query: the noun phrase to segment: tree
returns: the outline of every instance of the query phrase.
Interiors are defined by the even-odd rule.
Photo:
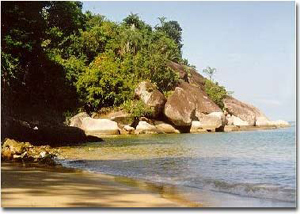
[[[50,1],[46,7],[44,7],[43,12],[44,18],[47,23],[47,27],[49,28],[53,28],[53,27],[57,28],[65,34],[68,35],[72,33],[76,33],[79,32],[79,29],[82,29],[84,25],[85,17],[81,10],[82,10],[82,3],[77,1]]]
[[[135,28],[142,30],[140,29],[146,29],[150,31],[152,30],[151,26],[142,21],[138,15],[138,14],[129,13],[131,14],[127,16],[127,17],[123,19],[123,23],[128,26],[132,29],[136,29]]]
[[[202,71],[207,74],[209,77],[211,81],[212,79],[212,77],[215,73],[217,71],[216,68],[212,68],[208,66],[207,68]]]
[[[182,29],[177,21],[166,21],[166,17],[159,17],[160,25],[158,25],[154,28],[157,30],[165,32],[169,38],[173,39],[177,45],[179,50],[181,51],[182,46],[183,46],[181,42],[182,42]]]
[[[182,62],[181,51],[181,34],[182,30],[177,21],[167,21],[162,17],[161,24],[153,29],[136,14],[131,14],[125,18],[122,23],[113,22],[100,15],[95,15],[90,12],[82,13],[82,4],[78,2],[50,2],[3,2],[2,7],[2,40],[1,38],[2,99],[9,110],[15,111],[28,110],[39,112],[45,112],[52,108],[60,113],[68,110],[72,111],[87,104],[96,110],[103,107],[116,107],[133,98],[135,86],[141,81],[148,80],[157,85],[158,90],[164,92],[174,89],[179,79],[178,75],[167,65],[171,61]],[[137,114],[142,113],[143,106],[136,105]]]
[[[1,53],[2,51],[1,61],[4,62],[1,66],[2,96],[2,109],[10,113],[29,111],[35,112],[41,108],[47,109],[51,108],[55,108],[61,111],[73,104],[70,100],[76,97],[71,91],[66,82],[62,67],[47,56],[44,45],[53,41],[53,39],[49,33],[49,30],[56,29],[60,29],[64,32],[65,27],[61,22],[56,24],[61,26],[55,26],[54,19],[50,22],[46,18],[53,17],[57,21],[61,15],[67,16],[64,13],[71,13],[72,10],[65,9],[63,13],[57,13],[54,15],[53,5],[64,4],[59,8],[67,7],[68,4],[56,2],[3,2],[1,6],[2,19],[1,28],[2,33],[1,44]],[[72,29],[78,29],[77,25]]]

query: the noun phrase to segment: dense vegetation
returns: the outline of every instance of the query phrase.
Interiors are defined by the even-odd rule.
[[[131,14],[120,23],[113,22],[100,15],[94,15],[89,12],[84,14],[81,9],[82,5],[80,2],[2,2],[2,59],[2,92],[4,105],[13,107],[21,103],[34,109],[35,105],[64,110],[68,110],[89,104],[90,108],[97,109],[110,106],[117,106],[132,98],[135,85],[142,80],[149,80],[157,85],[158,89],[164,92],[172,89],[178,79],[177,75],[166,65],[169,60],[181,63],[181,33],[182,29],[176,21],[168,21],[164,18],[160,18],[160,24],[153,28],[144,22],[135,14]]]
[[[36,114],[50,111],[70,114],[80,108],[85,108],[89,111],[96,110],[107,107],[123,106],[136,115],[141,115],[142,110],[148,111],[139,102],[132,102],[134,89],[141,80],[149,80],[156,85],[159,90],[167,94],[176,85],[179,76],[166,65],[170,61],[188,64],[187,60],[183,59],[181,54],[182,42],[182,30],[177,21],[168,21],[165,17],[159,18],[159,24],[153,27],[144,22],[135,14],[130,14],[120,23],[113,22],[100,15],[95,15],[89,12],[82,13],[82,3],[78,2],[2,2],[1,12],[2,20],[1,58],[2,104],[2,110],[9,114],[16,113],[20,114],[31,112]]]

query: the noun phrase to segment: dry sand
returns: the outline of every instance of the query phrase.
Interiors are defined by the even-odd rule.
[[[160,207],[197,206],[193,204],[176,199],[154,191],[148,191],[137,186],[144,186],[137,182],[135,186],[126,185],[117,177],[99,174],[79,171],[57,167],[47,167],[35,166],[25,167],[20,164],[2,163],[1,176],[2,207]]]

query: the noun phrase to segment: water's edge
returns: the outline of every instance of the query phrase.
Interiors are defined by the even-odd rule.
[[[293,185],[295,165],[294,160],[294,131],[291,127],[286,129],[252,131],[248,132],[172,135],[157,135],[108,139],[102,143],[89,143],[77,148],[73,147],[64,149],[66,156],[60,159],[60,163],[67,167],[83,169],[95,173],[106,174],[141,181],[157,187],[153,189],[167,189],[171,185],[172,194],[179,195],[193,202],[215,207],[295,207],[295,199]],[[259,175],[260,171],[265,174],[263,178]]]

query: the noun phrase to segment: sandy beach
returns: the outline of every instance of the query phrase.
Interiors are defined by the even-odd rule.
[[[186,203],[175,198],[171,199],[164,195],[143,189],[136,186],[128,185],[116,180],[116,177],[105,175],[79,171],[58,167],[53,167],[29,166],[24,167],[20,164],[2,163],[1,178],[2,191],[1,200],[2,198],[1,206],[4,207],[167,207],[196,206],[192,204]]]

